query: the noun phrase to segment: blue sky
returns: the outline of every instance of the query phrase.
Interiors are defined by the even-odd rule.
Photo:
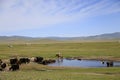
[[[17,35],[21,36],[40,37],[57,36],[62,37],[87,36],[100,34],[107,33],[120,32],[120,0],[0,0],[0,36],[10,36]]]

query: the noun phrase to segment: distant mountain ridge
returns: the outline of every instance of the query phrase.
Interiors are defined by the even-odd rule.
[[[77,40],[75,39],[84,40],[97,40],[101,39],[99,40],[104,39],[120,39],[120,32],[116,32],[114,33],[109,33],[98,35],[91,36],[83,37],[85,36],[81,37],[46,37],[46,39],[59,40]]]
[[[98,35],[93,36],[81,37],[35,37],[37,38],[22,36],[0,36],[0,40],[1,44],[3,41],[4,43],[7,42],[16,42],[14,41],[21,42],[37,42],[42,41],[43,42],[47,41],[47,42],[62,41],[78,41],[83,40],[81,41],[88,40],[109,40],[116,39],[120,40],[120,32],[116,32],[114,33],[110,33]]]
[[[98,35],[94,36],[89,36],[93,38],[94,38],[107,39],[111,39],[120,38],[120,32],[115,32],[117,33],[110,33]]]

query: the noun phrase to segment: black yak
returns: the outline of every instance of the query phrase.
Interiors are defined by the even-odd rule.
[[[18,63],[18,59],[16,58],[12,58],[14,59],[10,59],[10,63],[11,65],[16,64]]]
[[[10,68],[8,69],[14,71],[19,70],[19,64],[12,64]]]
[[[43,61],[43,57],[35,57],[34,62],[41,63]]]
[[[19,61],[20,64],[24,63],[25,64],[30,62],[30,59],[28,58],[20,58]]]

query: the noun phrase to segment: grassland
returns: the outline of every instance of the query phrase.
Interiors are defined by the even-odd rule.
[[[80,43],[59,43],[41,44],[28,44],[30,45],[22,44],[12,44],[13,47],[9,48],[7,44],[1,44],[0,47],[0,58],[4,59],[8,59],[15,56],[19,57],[26,56],[24,57],[42,56],[45,58],[55,58],[55,54],[59,52],[61,52],[64,57],[76,57],[78,56],[82,58],[92,58],[101,59],[99,58],[105,59],[103,58],[107,59],[120,60],[120,43],[118,42],[85,42]],[[119,67],[103,68],[84,68],[58,67],[42,66],[44,65],[30,63],[30,64],[23,65],[19,68],[22,68],[18,71],[12,72],[10,71],[0,72],[0,80],[119,80],[120,78],[120,69]]]
[[[109,57],[120,58],[120,43],[118,42],[86,42],[84,43],[59,43],[43,44],[32,44],[28,45],[24,44],[12,44],[13,47],[9,48],[7,44],[1,44],[0,47],[0,58],[4,58],[3,59],[12,57],[13,56],[26,56],[30,57],[35,56],[41,56],[50,58],[54,58],[56,53],[61,52],[65,58],[66,57],[80,56],[83,57],[103,57],[101,56]]]

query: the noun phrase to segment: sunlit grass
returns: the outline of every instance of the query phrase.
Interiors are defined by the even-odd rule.
[[[119,80],[120,78],[120,69],[118,67],[114,68],[74,68],[58,67],[50,67],[37,64],[35,64],[29,63],[31,64],[22,65],[21,70],[13,72],[1,72],[0,79],[3,80],[87,80],[85,79],[90,80],[102,80],[100,79],[107,80]]]
[[[26,57],[41,56],[45,58],[55,58],[55,54],[59,52],[61,52],[64,57],[73,57],[77,56],[91,58],[95,57],[98,58],[100,57],[105,58],[103,57],[112,58],[120,58],[120,43],[116,42],[87,42],[85,43],[62,43],[44,44],[33,44],[29,45],[23,44],[13,44],[11,48],[6,44],[1,44],[0,47],[0,58],[4,59],[8,59],[15,56],[20,57],[24,56]],[[46,66],[39,64],[32,63],[28,64],[25,64],[20,66],[20,70],[18,71],[6,71],[0,72],[0,80],[119,80],[120,78],[120,69],[119,67],[103,68],[84,68],[58,67],[54,67]]]
[[[8,45],[0,45],[0,57],[3,58],[10,58],[8,57],[16,55],[21,56],[30,56],[28,57],[35,56],[51,57],[53,58],[56,53],[60,52],[64,55],[63,56],[67,57],[72,56],[81,56],[85,57],[92,56],[105,56],[120,57],[120,43],[116,42],[92,42],[88,43],[61,43],[45,44],[33,44],[29,45],[23,44],[13,44],[13,47],[11,48],[8,47]]]

